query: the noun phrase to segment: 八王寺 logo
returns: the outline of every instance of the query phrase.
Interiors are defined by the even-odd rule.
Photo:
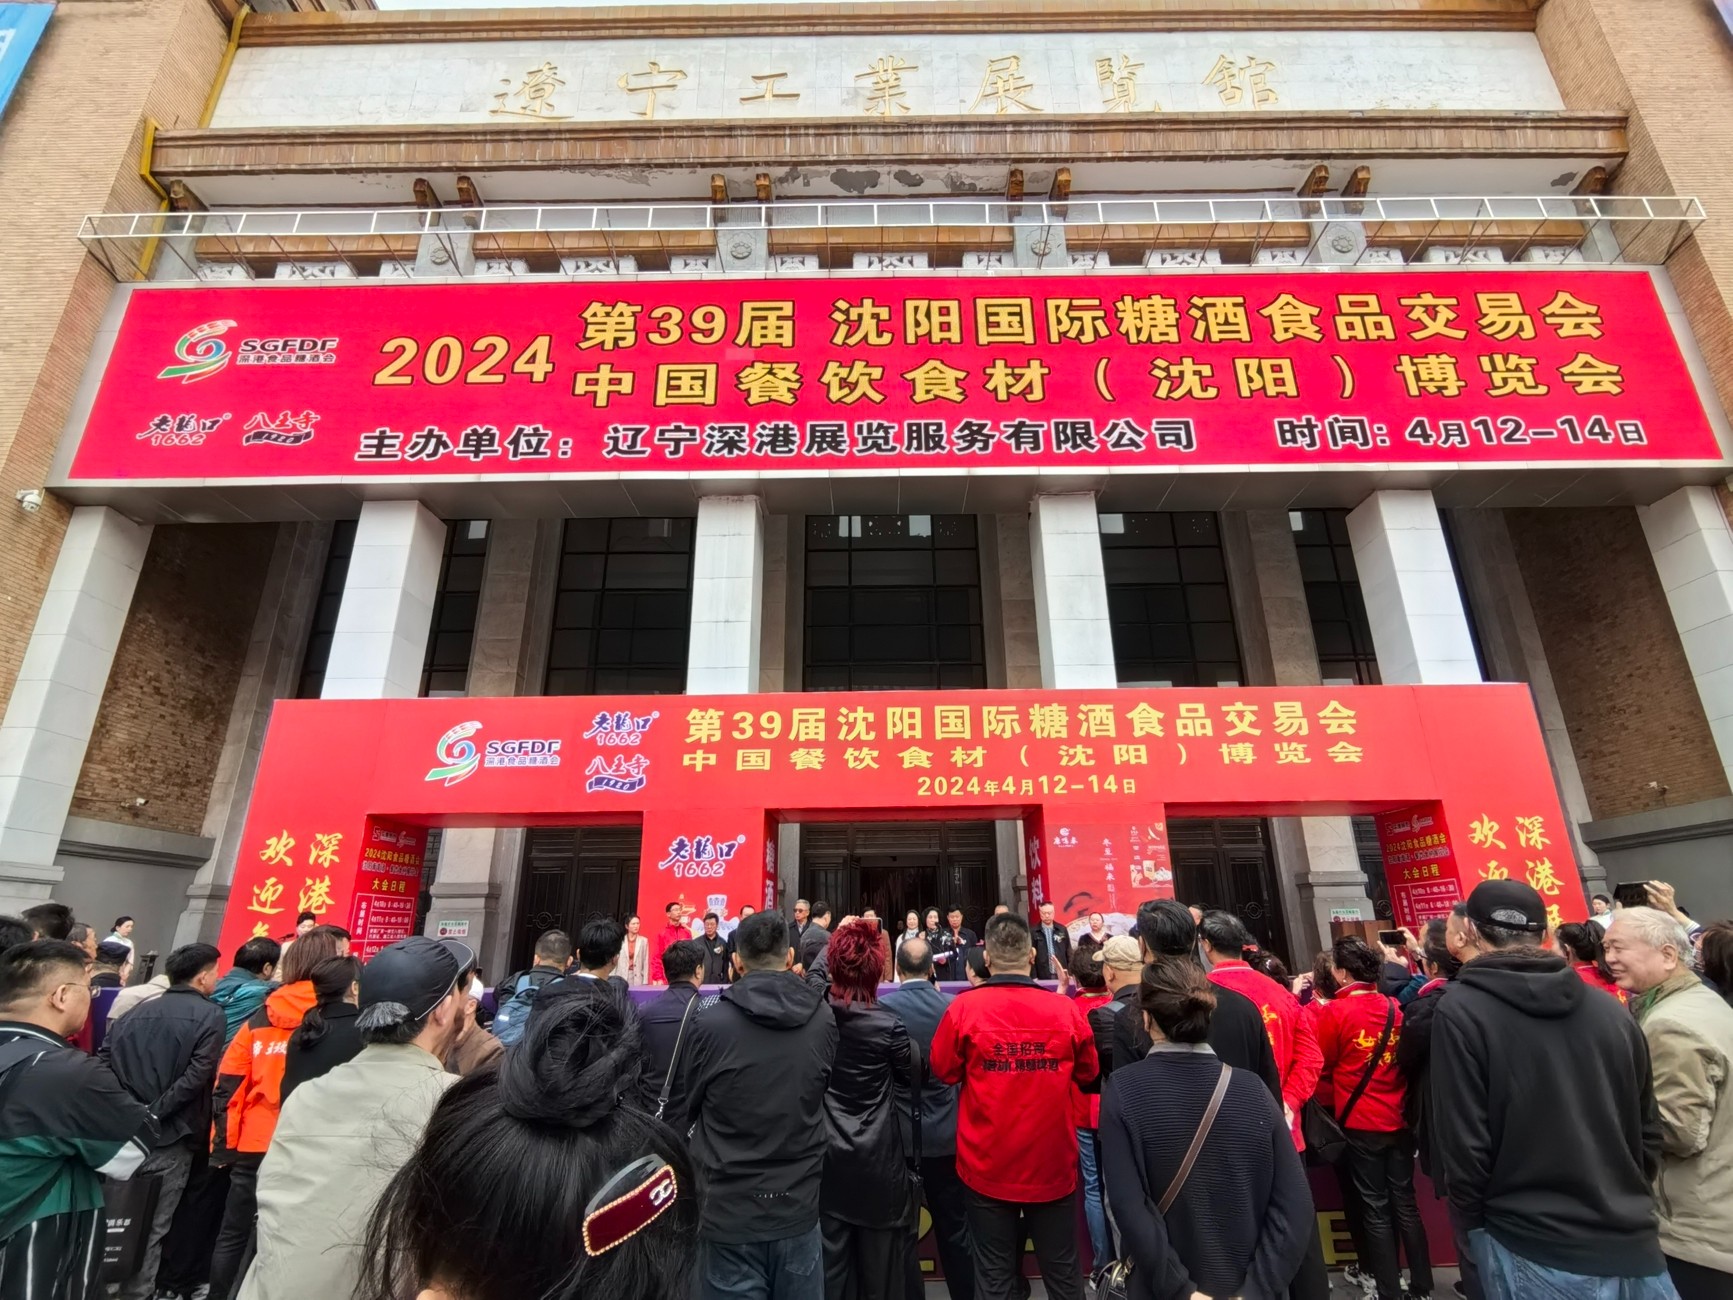
[[[205,323],[188,331],[176,342],[174,350],[180,364],[170,365],[159,372],[158,379],[179,379],[184,384],[194,382],[214,374],[226,367],[234,354],[220,336],[236,326],[235,320],[219,320]]]

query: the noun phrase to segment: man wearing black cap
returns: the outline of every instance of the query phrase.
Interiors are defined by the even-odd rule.
[[[1643,1033],[1618,1002],[1589,987],[1563,958],[1544,948],[1548,913],[1541,895],[1519,880],[1494,880],[1477,885],[1467,901],[1463,926],[1467,965],[1439,999],[1433,1022],[1430,1076],[1437,1159],[1458,1237],[1476,1256],[1487,1297],[1612,1294],[1608,1279],[1622,1280],[1620,1297],[1670,1297],[1650,1182],[1659,1165],[1660,1131]]]
[[[466,944],[415,936],[384,949],[362,968],[357,1028],[365,1046],[357,1057],[296,1089],[284,1103],[273,1139],[259,1172],[257,1255],[240,1288],[239,1300],[335,1300],[352,1295],[358,1285],[367,1220],[387,1183],[410,1156],[445,1088],[457,1081],[441,1065],[459,1035],[477,961]]]

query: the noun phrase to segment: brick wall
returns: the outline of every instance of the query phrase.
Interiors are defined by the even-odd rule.
[[[53,499],[37,514],[26,514],[12,503],[16,490],[42,486],[113,284],[106,272],[86,255],[76,236],[83,215],[106,210],[135,212],[155,209],[158,199],[137,174],[146,116],[166,126],[196,126],[228,35],[206,0],[61,0],[0,125],[0,191],[9,197],[0,250],[0,462],[0,701],[9,695],[67,519],[66,507]]]
[[[153,535],[71,807],[72,815],[199,834],[277,531],[269,524],[158,526]],[[149,801],[140,809],[133,804],[139,796]]]
[[[1728,786],[1652,558],[1634,509],[1511,509],[1506,515],[1593,815],[1602,818],[1659,807],[1662,800],[1646,783],[1657,780],[1668,788],[1666,803],[1680,805],[1728,794]]]
[[[1702,200],[1710,219],[1666,261],[1724,405],[1733,407],[1733,233],[1733,172],[1725,164],[1733,154],[1733,42],[1708,0],[1547,0],[1538,17],[1537,34],[1568,108],[1578,110],[1624,109],[1630,113],[1629,156],[1613,183],[1615,193],[1694,196]],[[1666,252],[1642,247],[1644,255],[1657,258]]]

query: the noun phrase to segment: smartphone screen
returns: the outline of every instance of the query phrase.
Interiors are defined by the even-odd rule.
[[[1400,930],[1379,930],[1379,939],[1381,943],[1394,947],[1406,947],[1406,939]]]

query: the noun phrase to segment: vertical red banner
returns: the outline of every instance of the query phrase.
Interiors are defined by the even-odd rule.
[[[1441,806],[1428,803],[1381,814],[1376,819],[1395,923],[1417,931],[1429,920],[1447,916],[1456,902],[1462,900],[1474,882],[1463,882]]]
[[[413,932],[426,849],[426,829],[377,819],[368,819],[355,878],[349,921],[352,954],[365,961],[390,944],[406,939]]]
[[[1100,911],[1111,934],[1127,934],[1134,923],[1138,904],[1146,899],[1175,896],[1164,806],[1141,802],[1134,810],[1116,810],[1110,807],[1059,809],[1049,806],[1025,818],[1032,903],[1051,902],[1075,939],[1089,930],[1089,914]]]
[[[647,813],[644,817],[638,891],[638,911],[646,929],[659,929],[666,905],[680,902],[695,933],[701,930],[702,916],[713,911],[719,916],[721,933],[731,933],[744,903],[760,909],[775,906],[774,829],[761,809],[729,809]]]

